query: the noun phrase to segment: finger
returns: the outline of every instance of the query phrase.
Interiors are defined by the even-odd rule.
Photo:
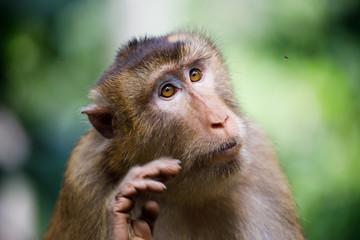
[[[131,216],[130,212],[133,207],[133,201],[130,199],[123,197],[119,197],[111,204],[112,226],[112,237],[113,239],[122,240],[128,240],[129,234],[128,236],[129,232],[128,224],[131,220]]]
[[[141,220],[133,220],[131,224],[132,230],[133,239],[140,240],[151,240],[152,238],[152,236],[151,231],[149,226],[145,221]]]
[[[112,212],[112,235],[113,239],[122,240],[128,240],[129,238],[129,232],[128,223],[130,222],[131,216],[129,213],[122,213],[118,212],[114,211],[116,212]]]
[[[143,191],[147,191],[156,192],[154,193],[162,192],[166,187],[163,183],[150,179],[143,179],[141,180],[135,180],[127,184],[120,189],[120,197],[127,197],[127,198],[135,196],[140,192]]]
[[[160,212],[160,208],[158,204],[154,201],[149,201],[145,203],[142,208],[142,212],[140,216],[139,215],[139,219],[144,220],[149,226],[152,233],[153,231],[155,222]]]
[[[165,177],[169,176],[174,175],[179,172],[181,168],[180,163],[182,163],[178,160],[156,160],[141,166],[136,166],[130,169],[130,170],[123,180],[121,185],[125,185],[129,182],[139,179],[149,178],[160,177]]]
[[[134,170],[134,174],[136,177],[145,178],[160,176],[160,175],[167,176],[171,176],[177,174],[180,170],[181,168],[180,163],[182,163],[178,160],[155,160],[144,165],[139,168],[135,168]]]
[[[134,201],[133,200],[126,197],[120,196],[118,195],[115,200],[115,201],[112,205],[112,212],[125,213],[127,213],[131,211],[134,205]]]

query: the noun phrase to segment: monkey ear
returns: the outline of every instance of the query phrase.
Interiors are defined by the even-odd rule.
[[[83,114],[87,114],[89,120],[92,125],[100,134],[106,138],[110,139],[114,137],[114,134],[112,126],[113,113],[110,108],[95,105],[84,109],[81,113]]]

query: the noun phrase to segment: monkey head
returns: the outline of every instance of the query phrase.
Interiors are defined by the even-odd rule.
[[[205,37],[196,33],[180,32],[156,38],[133,39],[120,49],[113,64],[103,74],[97,84],[90,92],[90,97],[94,104],[82,111],[88,115],[90,122],[107,143],[107,152],[113,168],[122,168],[136,164],[141,164],[163,156],[180,159],[183,163],[183,171],[193,172],[199,175],[199,171],[215,173],[219,175],[228,175],[232,172],[240,170],[245,161],[244,139],[246,135],[246,121],[240,112],[235,101],[227,70],[220,54],[213,43]]]

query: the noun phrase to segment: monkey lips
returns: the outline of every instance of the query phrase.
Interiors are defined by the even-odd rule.
[[[222,144],[214,150],[202,156],[202,158],[216,159],[216,162],[229,162],[236,161],[238,157],[237,157],[241,147],[241,143],[239,141],[233,140]]]

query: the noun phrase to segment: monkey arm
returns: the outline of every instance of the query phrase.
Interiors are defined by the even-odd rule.
[[[87,134],[80,141],[78,145],[74,150],[69,161],[65,175],[64,182],[47,232],[43,240],[90,239],[127,239],[129,232],[136,236],[146,239],[151,239],[151,231],[159,211],[157,204],[153,202],[149,202],[144,205],[142,213],[136,220],[131,221],[131,211],[135,204],[135,196],[140,192],[144,191],[161,192],[166,188],[163,183],[156,181],[150,178],[161,176],[170,176],[175,174],[180,170],[178,161],[170,160],[156,160],[141,167],[137,166],[130,169],[127,174],[115,182],[101,174],[101,170],[98,166],[99,162],[104,162],[103,154],[89,153],[89,149],[95,149],[93,145],[99,146],[100,143],[94,138],[92,134]]]

